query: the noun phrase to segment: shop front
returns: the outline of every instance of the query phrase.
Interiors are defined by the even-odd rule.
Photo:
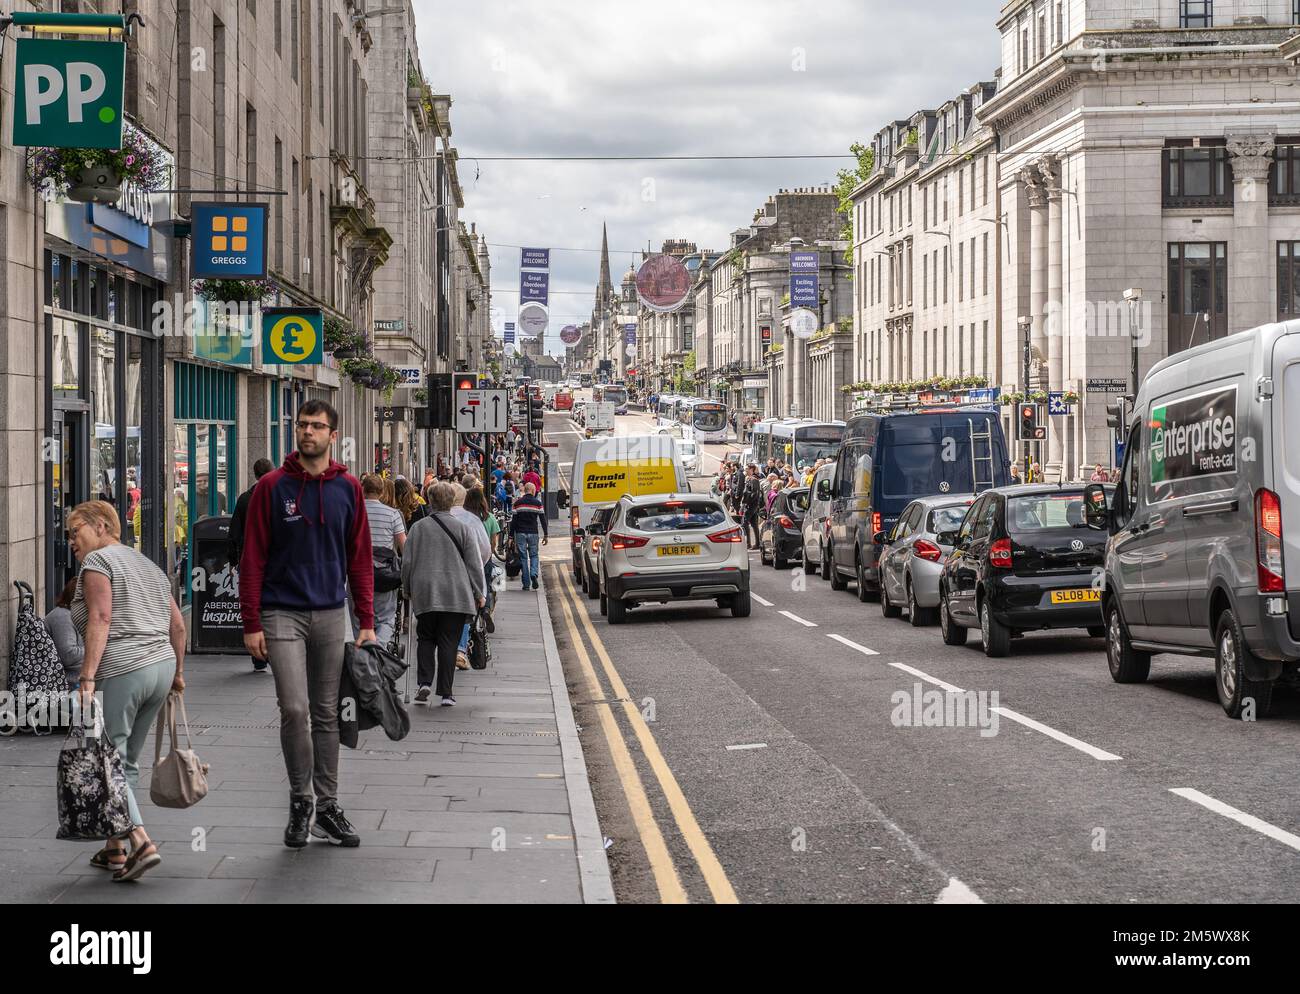
[[[125,191],[120,207],[56,201],[47,204],[44,254],[45,420],[49,442],[44,466],[45,608],[49,609],[62,588],[78,572],[66,531],[67,513],[83,500],[102,499],[114,505],[122,522],[122,540],[161,565],[165,565],[163,511],[167,506],[163,454],[164,398],[163,338],[154,331],[155,305],[162,299],[170,274],[171,239],[152,226],[157,217],[168,210],[167,195],[149,196],[134,190]]]

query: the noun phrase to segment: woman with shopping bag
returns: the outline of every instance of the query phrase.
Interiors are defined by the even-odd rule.
[[[112,505],[102,500],[80,503],[68,516],[67,525],[72,549],[81,566],[71,611],[74,623],[85,644],[79,685],[85,714],[97,690],[101,693],[104,731],[119,755],[124,769],[130,828],[113,838],[90,860],[93,866],[114,871],[113,881],[133,881],[162,860],[145,830],[134,795],[139,776],[139,759],[156,715],[170,692],[184,691],[183,667],[186,635],[185,622],[172,596],[167,576],[147,557],[120,542],[120,520]]]

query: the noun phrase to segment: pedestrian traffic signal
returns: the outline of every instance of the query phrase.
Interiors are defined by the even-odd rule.
[[[1039,424],[1039,410],[1037,405],[1026,403],[1019,406],[1019,439],[1023,441],[1043,441],[1046,437],[1046,427]]]
[[[1127,434],[1126,420],[1130,398],[1126,396],[1121,396],[1115,400],[1107,402],[1107,427],[1116,430],[1122,437]]]

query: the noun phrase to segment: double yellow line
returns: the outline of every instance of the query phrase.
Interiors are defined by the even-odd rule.
[[[612,698],[619,702],[668,805],[676,826],[695,861],[715,903],[739,904],[736,894],[643,717],[635,705],[578,597],[567,568],[555,565],[552,573],[559,581],[561,610],[581,669],[586,690],[594,702],[603,700],[605,695],[578,627],[580,623],[610,685]],[[641,778],[610,707],[596,705],[599,720],[635,824],[643,844],[662,903],[689,903],[689,898],[655,817]]]

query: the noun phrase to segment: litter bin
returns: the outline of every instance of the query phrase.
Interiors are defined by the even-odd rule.
[[[232,563],[229,536],[231,518],[227,516],[212,516],[200,519],[193,526],[193,568],[191,572],[192,604],[190,653],[243,653],[244,649],[237,564]]]

